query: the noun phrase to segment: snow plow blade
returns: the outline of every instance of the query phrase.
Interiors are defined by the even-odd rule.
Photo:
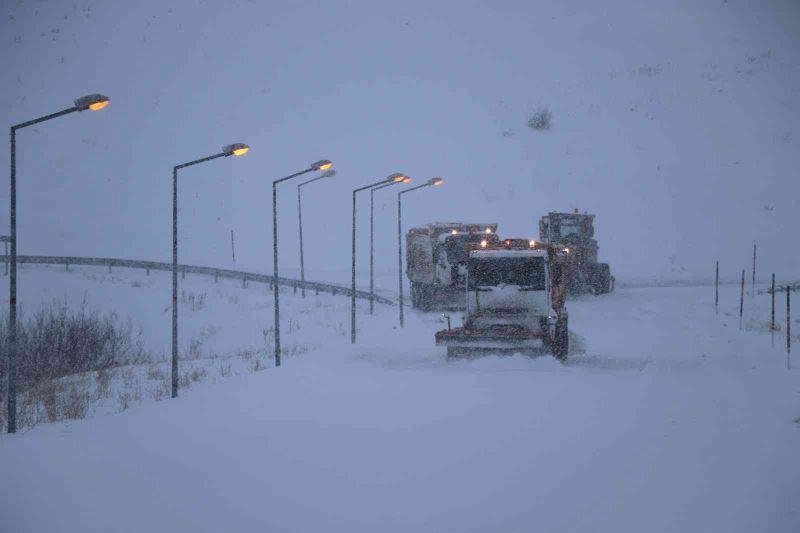
[[[545,334],[537,332],[523,331],[516,328],[494,328],[490,331],[482,330],[468,330],[464,328],[454,328],[440,331],[435,334],[435,341],[437,346],[446,346],[450,355],[461,350],[467,351],[471,350],[504,351],[535,350],[545,348]]]

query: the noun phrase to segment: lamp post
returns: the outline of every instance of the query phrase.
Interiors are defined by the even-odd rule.
[[[370,189],[370,258],[369,262],[370,268],[370,314],[374,314],[374,192],[394,184],[394,181],[389,183],[384,183]],[[411,178],[406,177],[401,183],[411,183]]]
[[[16,359],[17,337],[16,324],[17,318],[16,301],[17,285],[16,280],[17,264],[16,241],[16,131],[39,123],[75,112],[81,112],[87,110],[97,111],[107,106],[110,99],[102,94],[91,94],[74,100],[74,106],[52,114],[11,126],[10,131],[10,233],[9,237],[11,251],[9,281],[9,305],[8,360],[8,433],[16,433],[16,386],[17,370]]]
[[[383,185],[389,185],[404,182],[410,182],[410,178],[401,173],[395,173],[382,180],[353,190],[352,197],[352,273],[351,296],[351,343],[355,345],[356,337],[356,320],[355,316],[356,308],[356,207],[356,196],[358,192],[375,187]]]
[[[404,327],[404,308],[402,266],[402,224],[401,217],[402,213],[401,206],[401,199],[403,194],[417,190],[429,186],[441,186],[444,182],[443,178],[432,178],[425,183],[420,185],[403,190],[398,192],[397,198],[398,216],[398,267],[399,289],[399,318],[400,328]]]
[[[320,160],[311,164],[307,169],[274,181],[272,184],[273,216],[273,283],[274,305],[274,350],[275,366],[280,366],[280,328],[279,305],[278,274],[278,244],[277,221],[277,184],[286,181],[313,171],[323,170],[327,170],[331,168],[332,162],[328,160]]]
[[[302,214],[301,187],[324,178],[329,178],[336,175],[336,170],[329,170],[321,175],[301,183],[297,185],[298,211],[299,238],[300,252],[300,269],[302,286],[301,289],[303,299],[305,296],[305,289],[304,262],[303,239]]]
[[[178,307],[177,303],[178,285],[177,269],[178,253],[178,225],[177,182],[178,170],[222,157],[245,155],[249,150],[249,146],[241,143],[236,143],[224,147],[220,153],[182,164],[173,167],[173,218],[172,222],[173,240],[172,285],[172,377],[172,388],[171,397],[175,398],[178,394]]]

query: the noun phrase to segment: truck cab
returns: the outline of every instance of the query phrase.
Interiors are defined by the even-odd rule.
[[[550,349],[558,358],[566,356],[567,326],[559,264],[555,249],[534,242],[508,239],[498,246],[490,246],[484,240],[480,248],[470,251],[466,264],[466,308],[463,327],[449,329],[436,333],[436,343],[447,347],[449,356],[485,351],[516,352],[539,352]]]

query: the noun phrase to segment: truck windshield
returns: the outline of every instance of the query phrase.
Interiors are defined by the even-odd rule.
[[[495,244],[499,243],[499,237],[495,234],[468,233],[470,234],[461,234],[448,236],[445,241],[446,252],[448,261],[451,265],[467,261],[469,251],[467,249],[469,245],[479,244],[481,241],[486,240],[488,244]]]
[[[488,287],[502,285],[512,285],[541,290],[546,290],[545,263],[545,257],[501,257],[481,258],[471,257],[468,262],[469,283],[470,289],[477,287]]]

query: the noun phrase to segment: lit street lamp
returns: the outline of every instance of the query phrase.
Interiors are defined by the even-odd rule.
[[[401,201],[401,195],[413,191],[430,186],[441,186],[445,181],[441,178],[432,178],[423,184],[400,191],[397,196],[398,202],[398,265],[399,287],[399,317],[400,327],[404,327],[403,279],[402,258],[402,242]]]
[[[361,191],[382,185],[389,185],[397,183],[410,182],[410,178],[400,173],[395,173],[382,180],[360,188],[353,190],[352,201],[352,207],[353,211],[352,218],[352,279],[351,302],[351,343],[355,345],[356,337],[356,237],[356,194]]]
[[[329,178],[336,175],[336,170],[328,170],[319,176],[301,183],[297,185],[298,209],[299,238],[300,252],[300,262],[301,282],[305,281],[304,270],[303,232],[302,221],[302,212],[301,187],[305,185],[319,180],[325,178]],[[305,296],[305,284],[303,282],[301,289],[303,299]]]
[[[393,185],[395,181],[388,183],[384,183],[370,189],[370,262],[370,314],[374,314],[374,191]],[[411,178],[406,177],[401,183],[411,183]]]
[[[240,143],[236,143],[224,147],[220,153],[173,167],[173,251],[172,274],[172,374],[172,398],[177,397],[178,393],[178,307],[177,303],[178,285],[177,269],[178,253],[178,225],[177,182],[178,170],[184,168],[222,157],[235,156],[241,156],[248,152],[250,146]]]
[[[275,366],[280,366],[280,328],[279,305],[278,274],[278,244],[277,221],[277,184],[305,174],[309,172],[322,170],[325,171],[332,167],[332,162],[328,160],[321,160],[311,164],[309,168],[283,178],[273,181],[272,188],[273,212],[273,283],[274,305],[274,350]]]
[[[102,109],[107,106],[110,100],[108,97],[98,94],[93,94],[74,99],[74,106],[52,114],[12,126],[10,130],[10,240],[11,253],[9,280],[10,289],[9,301],[8,366],[8,433],[16,433],[16,389],[17,367],[16,363],[17,335],[16,324],[17,318],[16,301],[17,285],[16,281],[17,265],[16,240],[16,131],[20,129],[75,112],[90,110],[94,111]]]

